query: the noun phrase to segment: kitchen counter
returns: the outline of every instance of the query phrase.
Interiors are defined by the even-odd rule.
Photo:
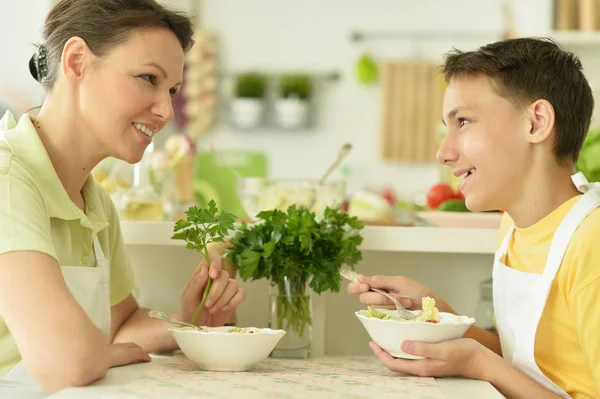
[[[170,356],[153,356],[153,362],[111,369],[105,378],[87,387],[72,388],[50,395],[46,399],[98,399],[102,398],[135,399],[171,398],[184,399],[214,398],[233,399],[275,398],[279,399],[340,398],[448,399],[461,398],[495,399],[503,397],[493,386],[486,382],[463,379],[447,378],[436,379],[405,376],[390,372],[373,356],[360,356],[324,357],[306,360],[268,359],[260,363],[250,372],[233,373],[201,371],[181,353]]]
[[[364,239],[360,250],[365,251],[377,251],[400,252],[474,254],[494,254],[498,231],[494,229],[470,228],[414,227],[392,226],[366,226],[361,233]],[[184,242],[180,240],[172,240],[174,222],[140,222],[122,221],[121,226],[126,245],[144,246],[148,245],[171,246],[185,246]]]

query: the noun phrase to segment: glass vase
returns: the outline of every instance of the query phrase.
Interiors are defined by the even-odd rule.
[[[312,327],[312,293],[306,281],[297,278],[285,276],[281,281],[271,284],[270,293],[270,299],[269,328],[286,330],[286,333],[269,356],[276,358],[309,358],[311,353]]]

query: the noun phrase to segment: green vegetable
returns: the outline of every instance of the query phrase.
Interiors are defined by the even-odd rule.
[[[307,284],[317,295],[328,290],[339,292],[341,280],[339,271],[343,264],[352,267],[363,257],[357,247],[363,242],[359,232],[364,226],[356,217],[352,217],[338,208],[326,208],[322,217],[317,218],[307,207],[292,205],[284,212],[279,210],[265,211],[258,214],[259,223],[249,226],[245,223],[230,239],[231,246],[225,251],[230,263],[236,265],[242,280],[268,278],[273,286],[279,287],[277,322],[280,328],[287,326],[302,335],[306,326],[311,324],[309,298],[306,294]]]
[[[589,131],[582,147],[576,167],[579,172],[580,170],[590,182],[595,182],[600,181],[600,129],[596,129]]]
[[[368,306],[367,311],[365,315],[366,317],[382,319],[383,320],[390,320],[393,318],[392,317],[383,312],[381,312],[375,309],[370,306]]]
[[[467,208],[464,200],[456,199],[449,199],[440,204],[440,205],[437,210],[439,211],[462,212],[470,212],[468,208]]]
[[[235,215],[223,211],[218,215],[219,211],[214,200],[210,200],[207,210],[194,206],[190,207],[186,212],[187,220],[180,220],[175,223],[174,230],[175,234],[170,238],[184,240],[187,242],[186,248],[199,251],[206,261],[210,270],[210,259],[208,251],[208,244],[215,242],[223,242],[225,238],[234,227],[233,225],[236,219]],[[194,324],[205,302],[213,280],[209,277],[200,303],[190,324]]]

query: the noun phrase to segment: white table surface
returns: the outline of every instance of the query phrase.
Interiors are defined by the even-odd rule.
[[[486,382],[463,379],[447,378],[438,379],[403,376],[390,372],[372,356],[362,357],[349,356],[337,357],[322,357],[305,360],[281,359],[266,359],[249,372],[234,373],[201,371],[180,353],[169,356],[153,356],[152,362],[111,369],[105,378],[87,387],[70,388],[45,397],[49,399],[77,399],[81,398],[98,399],[154,399],[216,398],[233,399],[273,398],[282,399],[338,398],[451,399],[467,398],[494,399],[504,398],[493,386]]]

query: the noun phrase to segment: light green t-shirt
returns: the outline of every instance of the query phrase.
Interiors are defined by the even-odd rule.
[[[24,114],[17,123],[8,111],[0,121],[0,254],[22,250],[46,253],[56,259],[61,266],[97,267],[93,247],[93,235],[97,234],[101,247],[110,264],[110,293],[111,305],[119,304],[133,291],[133,276],[122,238],[118,215],[108,194],[91,177],[86,181],[82,191],[86,205],[86,213],[82,212],[69,198],[54,169],[46,150],[35,129],[29,116]],[[19,352],[8,328],[0,316],[0,375],[4,374],[21,360]]]

